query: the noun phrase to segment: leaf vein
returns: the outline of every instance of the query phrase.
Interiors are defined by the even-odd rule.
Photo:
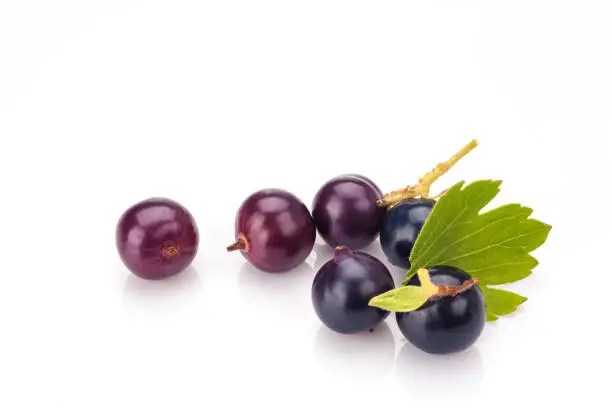
[[[495,269],[501,267],[517,265],[522,265],[529,264],[533,263],[530,261],[522,261],[518,262],[512,262],[497,264],[494,266],[489,266],[476,269],[472,269],[468,272],[471,274],[485,270],[491,269]]]
[[[491,244],[474,251],[458,256],[448,259],[442,261],[446,262],[455,261],[455,260],[468,257],[498,246],[510,249],[517,247],[508,246],[502,245],[515,239],[526,236],[530,235],[534,232],[531,232],[507,239],[503,241],[496,243]],[[457,244],[460,240],[459,240],[454,243],[449,245],[449,247]]]
[[[429,251],[438,241],[440,236],[442,236],[469,208],[468,203],[464,202],[463,204],[463,208],[453,220],[446,227],[439,235],[434,235],[434,239],[427,249],[424,250],[422,254],[418,259],[421,261]],[[474,201],[478,202],[485,192],[482,190],[474,199]]]
[[[511,217],[507,217],[496,221],[486,225],[470,234],[467,234],[458,240],[448,245],[447,247],[442,249],[436,256],[432,257],[432,261],[436,259],[451,247],[452,247],[481,232],[493,225],[500,222],[515,218],[518,218],[518,216]],[[504,244],[507,241],[503,241],[498,244]],[[445,261],[455,260],[452,258]],[[471,254],[466,254],[467,257]],[[482,250],[487,249],[486,247]],[[493,246],[496,244],[492,244]]]

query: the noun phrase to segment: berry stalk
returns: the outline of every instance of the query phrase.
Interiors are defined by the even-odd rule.
[[[249,247],[248,242],[244,236],[243,234],[239,234],[238,240],[234,243],[230,245],[227,247],[227,251],[230,252],[236,251],[238,250],[247,252],[249,251]]]
[[[406,199],[419,197],[426,198],[433,198],[429,196],[431,185],[440,177],[478,145],[477,140],[472,140],[449,159],[447,161],[439,163],[437,166],[418,180],[418,184],[409,186],[384,195],[382,199],[377,200],[378,207],[392,206]]]
[[[443,285],[435,285],[431,280],[428,269],[420,268],[417,272],[421,286],[426,292],[431,294],[432,297],[436,296],[440,297],[445,296],[453,297],[468,290],[479,283],[479,279],[470,279],[465,281],[460,285],[453,286]]]
[[[449,296],[453,297],[459,294],[468,290],[479,283],[479,279],[471,279],[464,282],[458,286],[454,286],[438,285],[438,289],[437,294],[439,296]]]

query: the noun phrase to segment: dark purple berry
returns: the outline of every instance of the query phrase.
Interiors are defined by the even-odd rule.
[[[415,311],[404,313],[396,313],[396,318],[402,334],[416,347],[429,353],[436,354],[445,354],[457,352],[467,349],[477,340],[484,328],[486,317],[485,305],[482,292],[476,284],[454,296],[447,296],[435,297]],[[472,279],[467,273],[457,268],[446,266],[438,266],[428,268],[431,280],[435,285],[458,286]],[[419,286],[420,282],[418,276],[414,275],[406,285]]]
[[[366,253],[358,251],[352,251],[345,247],[338,247],[335,251],[334,258],[323,265],[316,274],[312,287],[311,294],[313,304],[316,314],[325,325],[336,332],[345,333],[354,333],[368,330],[379,324],[388,316],[390,312],[368,305],[370,299],[394,288],[393,279],[387,267],[374,257]]]
[[[192,262],[196,255],[199,241],[198,228],[191,214],[180,204],[167,198],[151,198],[138,203],[126,210],[119,220],[116,230],[116,245],[121,259],[128,269],[137,276],[145,279],[156,280],[175,275],[187,268]]]
[[[303,202],[289,192],[279,189],[265,189],[252,194],[243,202],[238,211],[235,223],[235,243],[228,247],[228,251],[240,250],[244,257],[260,270],[268,272],[283,272],[288,271],[303,263],[313,249],[316,236],[316,230],[310,212]]]
[[[411,265],[409,260],[412,249],[419,234],[425,222],[433,208],[436,202],[430,199],[408,199],[397,204],[389,209],[384,216],[380,232],[380,242],[384,253],[392,264],[406,269],[410,269]]]
[[[378,235],[382,220],[385,214],[385,208],[377,206],[377,200],[382,199],[383,195],[380,189],[370,179],[359,175],[349,174],[333,178],[323,185],[317,193],[313,201],[313,216],[317,230],[326,243],[332,247],[341,246],[346,246],[354,250],[362,249],[372,243]]]

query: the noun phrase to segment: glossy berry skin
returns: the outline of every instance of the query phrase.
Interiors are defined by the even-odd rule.
[[[408,341],[421,350],[434,354],[447,354],[461,351],[470,347],[478,338],[482,332],[486,321],[486,315],[484,299],[479,287],[475,285],[465,291],[454,296],[443,296],[429,301],[419,309],[406,313],[396,313],[396,317],[399,328]],[[468,274],[457,268],[446,266],[438,266],[436,267],[428,268],[432,282],[437,285],[457,286],[472,278]],[[409,280],[408,285],[421,285],[416,275]]]
[[[364,176],[351,174],[334,177],[323,185],[316,194],[313,203],[313,216],[317,230],[326,243],[332,247],[341,246],[346,246],[354,250],[362,249],[372,243],[379,233],[382,220],[386,209],[377,206],[376,201],[382,198],[383,194],[376,184]]]
[[[238,211],[235,223],[235,236],[240,250],[244,257],[257,268],[266,272],[286,272],[303,263],[313,249],[316,236],[316,231],[312,217],[306,205],[294,195],[282,189],[265,189],[252,194],[243,202]]]
[[[198,228],[192,216],[185,207],[175,201],[165,198],[151,198],[133,205],[124,212],[120,218],[116,230],[116,246],[122,261],[131,272],[144,279],[153,280],[163,279],[180,273],[190,265],[194,259],[198,250],[199,238]]]
[[[367,305],[371,298],[394,288],[394,283],[391,275],[387,267],[374,257],[363,252],[352,251],[344,247],[336,248],[334,258],[323,265],[316,274],[311,291],[312,302],[317,315],[327,327],[337,332],[347,334],[359,332],[371,329],[380,323],[388,316],[390,312]]]
[[[380,233],[380,241],[382,249],[389,261],[394,265],[406,269],[410,269],[410,263],[409,258],[415,242],[426,220],[435,204],[435,200],[425,199],[409,199],[399,203],[387,211],[383,220]]]

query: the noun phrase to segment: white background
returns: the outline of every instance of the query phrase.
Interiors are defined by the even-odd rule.
[[[2,174],[0,240],[0,407],[220,407],[229,405],[278,407],[439,406],[517,406],[564,401],[583,404],[609,400],[610,339],[605,329],[610,323],[610,251],[609,182],[612,127],[612,1],[572,1],[301,1],[1,0],[0,5],[0,168]],[[436,192],[460,180],[493,178],[505,180],[495,204],[518,202],[533,207],[535,217],[553,225],[548,242],[535,253],[540,262],[532,277],[512,286],[530,299],[517,314],[489,325],[475,346],[465,353],[442,357],[428,356],[406,345],[392,317],[373,335],[341,336],[322,328],[310,305],[310,286],[316,269],[329,258],[329,250],[319,243],[305,266],[284,275],[272,276],[258,272],[224,249],[232,241],[235,211],[247,194],[264,187],[286,188],[309,204],[320,185],[337,174],[355,172],[369,176],[386,192],[410,183],[475,137],[481,145],[433,187]],[[166,196],[182,202],[196,217],[201,234],[200,250],[191,270],[165,282],[147,282],[130,275],[120,262],[113,243],[116,220],[129,205],[151,196]],[[367,251],[382,256],[376,243]],[[399,281],[404,271],[391,269]]]

